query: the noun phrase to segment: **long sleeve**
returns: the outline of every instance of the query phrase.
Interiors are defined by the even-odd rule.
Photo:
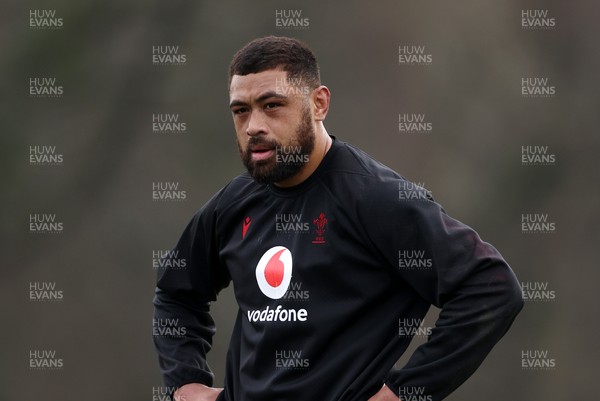
[[[228,285],[230,279],[225,268],[220,265],[218,258],[215,224],[215,205],[218,199],[218,194],[199,211],[188,225],[175,247],[163,260],[163,268],[159,269],[154,301],[153,338],[165,384],[170,389],[179,387],[187,383],[196,382],[211,386],[213,382],[214,377],[206,361],[206,356],[212,345],[212,338],[215,332],[215,325],[210,313],[210,302],[215,301],[219,291]]]
[[[191,299],[185,300],[182,294],[176,295],[157,287],[154,303],[155,308],[153,326],[153,339],[159,358],[159,364],[164,380],[165,386],[171,389],[177,388],[187,383],[198,382],[212,387],[214,377],[206,361],[206,356],[212,345],[212,338],[215,332],[215,325],[209,311],[209,303],[196,302]],[[186,333],[183,335],[160,334],[166,332]]]
[[[496,249],[489,244],[482,241],[477,233],[467,226],[448,216],[441,207],[427,196],[413,196],[414,200],[398,199],[397,181],[389,186],[397,190],[391,192],[386,189],[369,208],[371,214],[370,220],[377,223],[376,228],[370,230],[371,239],[393,269],[398,279],[407,283],[425,300],[441,309],[440,315],[426,343],[417,348],[405,366],[400,369],[393,369],[386,380],[388,387],[402,398],[404,394],[420,392],[435,401],[443,399],[471,376],[497,342],[506,332],[523,305],[521,291],[515,275]],[[416,193],[422,195],[424,190],[420,189]],[[421,268],[410,268],[417,265]]]

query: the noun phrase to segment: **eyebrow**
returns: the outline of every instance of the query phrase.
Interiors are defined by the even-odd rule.
[[[261,102],[267,99],[272,98],[284,99],[288,99],[288,96],[285,95],[274,91],[268,91],[260,95],[256,100],[257,102]],[[239,100],[235,100],[235,99],[230,102],[230,103],[229,107],[240,106],[246,106],[247,104],[246,102]]]

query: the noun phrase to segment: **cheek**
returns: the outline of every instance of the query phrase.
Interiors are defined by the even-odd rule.
[[[245,136],[246,130],[246,126],[247,124],[241,119],[234,119],[234,128],[236,132],[237,137],[241,140],[242,137]]]
[[[236,137],[238,149],[242,152],[245,152],[247,148],[247,144],[248,140],[247,136],[245,136],[237,134]]]
[[[295,122],[294,117],[282,114],[277,116],[277,118],[270,119],[268,122],[268,126],[271,133],[275,136],[281,139],[284,139],[290,136],[294,131],[296,126]]]

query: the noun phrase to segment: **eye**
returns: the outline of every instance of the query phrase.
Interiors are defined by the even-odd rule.
[[[245,113],[247,110],[247,108],[243,107],[238,107],[240,108],[235,108],[231,110],[234,115],[239,115]]]
[[[274,109],[281,106],[281,103],[273,102],[271,102],[264,105],[265,109]]]

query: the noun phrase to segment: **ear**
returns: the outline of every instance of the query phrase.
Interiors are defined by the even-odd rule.
[[[331,94],[329,90],[326,86],[322,85],[313,90],[311,95],[313,106],[314,116],[317,121],[323,121],[327,115],[329,107]]]

